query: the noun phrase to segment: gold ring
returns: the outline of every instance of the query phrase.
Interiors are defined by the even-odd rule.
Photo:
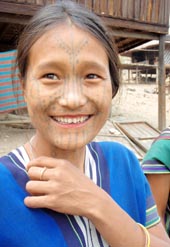
[[[45,172],[47,169],[47,167],[45,167],[41,169],[40,178],[40,180],[43,180],[43,176]]]

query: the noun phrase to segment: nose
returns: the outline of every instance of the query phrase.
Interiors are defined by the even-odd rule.
[[[67,83],[69,82],[64,83],[63,90],[63,92],[60,98],[59,99],[59,104],[65,107],[67,107],[71,109],[75,109],[80,107],[86,104],[87,100],[86,96],[84,94],[83,89],[83,85],[79,82],[75,80],[72,82]]]

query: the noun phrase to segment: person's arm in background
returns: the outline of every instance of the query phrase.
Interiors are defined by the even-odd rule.
[[[165,227],[165,215],[166,207],[167,205],[170,192],[170,174],[147,174],[147,178],[149,182],[155,199],[157,206],[159,215],[160,215],[163,224]]]
[[[161,133],[158,137],[153,143],[150,148],[147,152],[142,162],[142,168],[149,182],[156,202],[158,210],[158,212],[161,218],[161,220],[164,226],[166,225],[166,230],[170,238],[170,225],[168,222],[167,216],[168,212],[167,213],[168,200],[170,200],[170,129],[169,127],[162,131]]]

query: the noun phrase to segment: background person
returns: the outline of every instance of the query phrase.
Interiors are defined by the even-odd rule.
[[[143,160],[142,165],[143,170],[147,177],[151,186],[152,191],[154,195],[158,209],[159,214],[169,236],[170,238],[170,127],[169,127],[162,131],[162,132],[158,138],[154,141],[151,147],[146,154]]]

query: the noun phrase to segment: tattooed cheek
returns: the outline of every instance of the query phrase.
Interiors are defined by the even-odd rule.
[[[50,96],[46,97],[43,97],[41,100],[41,96],[39,99],[37,105],[38,105],[43,109],[41,110],[49,108],[53,103],[53,102],[57,101],[56,100],[55,96]]]
[[[53,105],[49,108],[53,111],[57,110],[56,109],[56,106],[54,105]]]
[[[40,99],[40,104],[42,109],[47,108],[49,104],[49,99],[42,99],[41,101]]]
[[[52,97],[54,99],[56,99],[63,95],[64,87],[62,86],[58,88],[57,88],[53,94]]]

